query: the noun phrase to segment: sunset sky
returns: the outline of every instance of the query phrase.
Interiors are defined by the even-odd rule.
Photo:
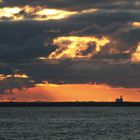
[[[140,101],[140,0],[0,0],[0,101],[113,101],[118,97],[123,96],[125,101]]]

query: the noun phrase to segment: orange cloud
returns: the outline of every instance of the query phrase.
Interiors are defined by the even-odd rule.
[[[61,36],[63,37],[59,37],[55,39],[54,39],[53,43],[58,46],[58,47],[55,52],[51,53],[49,57],[49,59],[53,59],[68,58],[89,58],[93,56],[97,53],[101,51],[102,47],[104,47],[108,42],[109,44],[109,39],[106,37],[98,38],[94,36]],[[85,51],[85,55],[84,53]]]
[[[132,62],[140,62],[140,42],[137,47],[135,52],[132,54],[131,59]]]
[[[134,27],[140,28],[140,22],[133,22],[130,24]]]

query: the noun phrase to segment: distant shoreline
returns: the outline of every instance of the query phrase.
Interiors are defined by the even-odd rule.
[[[0,107],[140,107],[140,102],[125,102],[121,103],[113,102],[0,102]]]

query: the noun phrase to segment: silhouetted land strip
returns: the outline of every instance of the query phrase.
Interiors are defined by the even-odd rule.
[[[125,102],[121,103],[113,102],[1,102],[0,105],[0,107],[140,107],[140,102]]]

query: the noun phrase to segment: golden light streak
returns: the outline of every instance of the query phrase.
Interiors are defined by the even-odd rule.
[[[41,83],[37,84],[34,85],[37,87],[44,87],[45,85]]]
[[[81,13],[94,13],[98,11],[98,9],[95,9],[94,7],[94,9],[82,10]]]
[[[140,62],[140,42],[137,47],[136,52],[132,54],[131,59],[132,62]]]
[[[0,74],[0,80],[2,80],[6,79],[5,75],[4,74]]]
[[[30,78],[25,74],[16,74],[12,76],[16,78],[22,78],[23,79]]]
[[[18,78],[25,79],[30,78],[25,74],[18,74],[10,75],[0,74],[0,80],[4,80],[8,78]]]
[[[68,58],[88,58],[92,57],[97,53],[101,51],[104,46],[108,43],[109,43],[109,39],[106,37],[98,38],[94,36],[62,36],[63,37],[59,37],[53,40],[53,43],[58,46],[58,47],[55,52],[52,52],[49,57],[49,59],[53,59]],[[85,54],[83,53],[86,52]]]
[[[14,21],[25,20],[57,20],[67,18],[73,15],[84,13],[83,14],[89,13],[93,13],[92,14],[98,11],[98,9],[91,9],[79,11],[72,11],[56,9],[53,9],[41,6],[31,6],[27,5],[23,7],[8,7],[0,8],[0,20],[10,20]]]
[[[77,13],[78,12],[73,11],[69,11],[56,9],[51,9],[38,6],[34,7],[32,7],[27,5],[23,7],[8,7],[0,8],[0,16],[1,20],[3,20],[7,18],[8,19],[9,17],[9,20],[16,20],[14,21],[23,20],[30,20],[28,19],[37,20],[56,20],[66,18]]]
[[[81,14],[88,13],[94,13],[98,11],[98,9],[93,9],[83,10],[79,12],[75,11],[70,11],[62,10],[58,9],[60,10],[56,9],[52,9],[46,8],[48,9],[43,9],[37,12],[37,14],[43,17],[45,15],[48,17],[46,19],[48,20],[53,19],[58,20],[56,19],[61,19],[69,17],[73,15],[79,14],[83,13]],[[38,20],[43,20],[40,18],[38,18]]]
[[[66,18],[73,15],[77,13],[78,12],[70,11],[61,10],[53,9],[44,9],[42,10],[37,12],[38,15],[42,17],[45,16],[47,17],[44,19],[49,20],[51,19],[56,20]],[[45,20],[42,18],[37,18],[35,19],[42,20],[42,19]]]
[[[48,83],[48,81],[44,81],[41,83],[35,84],[35,87],[47,87],[45,86],[50,87],[56,87],[60,85]]]

